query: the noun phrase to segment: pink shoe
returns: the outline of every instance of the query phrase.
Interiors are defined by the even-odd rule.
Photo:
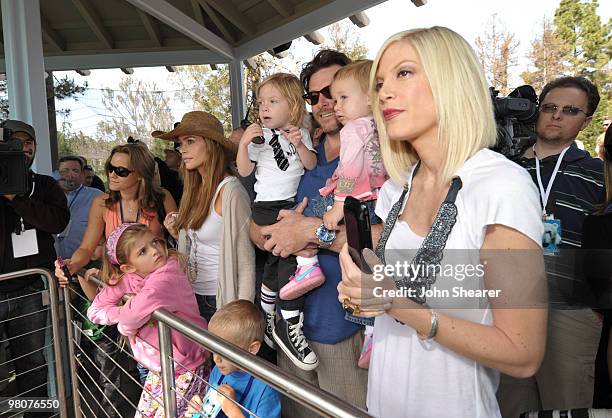
[[[364,338],[364,342],[362,347],[360,356],[358,360],[358,367],[365,369],[368,369],[371,355],[372,343],[372,335],[365,334]]]
[[[323,284],[325,280],[323,273],[317,262],[308,266],[299,266],[294,274],[290,277],[289,281],[280,291],[280,298],[284,300],[293,300],[298,298],[313,289]]]

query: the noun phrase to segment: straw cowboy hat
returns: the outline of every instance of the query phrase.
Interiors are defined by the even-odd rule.
[[[179,136],[191,135],[195,135],[207,138],[216,142],[221,145],[228,155],[235,159],[237,151],[237,147],[227,139],[225,138],[222,124],[215,116],[207,112],[201,111],[194,111],[184,114],[180,123],[172,130],[168,132],[156,131],[152,132],[152,136],[159,139],[174,141],[176,142]]]

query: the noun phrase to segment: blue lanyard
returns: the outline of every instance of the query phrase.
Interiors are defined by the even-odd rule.
[[[79,189],[76,192],[76,193],[71,200],[68,206],[68,207],[70,211],[71,207],[76,199],[83,188],[85,186],[81,185]]]
[[[249,380],[246,387],[241,396],[239,401],[238,402],[241,406],[249,393],[254,379],[253,376],[250,376]],[[225,376],[221,375],[218,380],[217,385],[217,387],[220,386]],[[222,411],[219,416],[219,417],[223,417],[225,416]]]

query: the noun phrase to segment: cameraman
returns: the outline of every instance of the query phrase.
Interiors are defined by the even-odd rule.
[[[63,231],[70,219],[66,196],[57,183],[52,177],[33,173],[30,168],[28,172],[29,190],[23,195],[0,195],[0,274],[32,268],[46,268],[53,271],[53,263],[56,258],[53,235]],[[0,282],[0,335],[6,332],[17,378],[16,383],[19,396],[47,398],[47,368],[43,351],[47,318],[42,302],[42,293],[44,285],[40,275],[33,275]],[[12,131],[9,140],[21,140],[28,167],[31,167],[36,151],[36,136],[33,127],[23,122],[15,120],[8,120],[1,126]],[[25,413],[25,417],[48,416],[48,414]],[[0,396],[8,396],[1,392]]]
[[[517,416],[523,411],[586,408],[593,406],[594,366],[601,330],[601,321],[580,297],[581,287],[585,286],[574,273],[572,250],[581,249],[583,223],[586,216],[594,212],[604,201],[603,162],[577,147],[575,138],[591,121],[600,99],[596,86],[584,77],[561,77],[550,82],[543,88],[539,100],[539,113],[536,128],[537,140],[534,146],[528,149],[518,162],[527,169],[540,192],[543,222],[561,233],[551,241],[558,244],[551,249],[543,242],[544,250],[552,255],[546,257],[546,267],[549,280],[549,298],[550,304],[546,352],[540,369],[534,378],[521,381],[502,376],[498,396],[503,416]],[[558,268],[563,263],[567,265],[562,271]]]

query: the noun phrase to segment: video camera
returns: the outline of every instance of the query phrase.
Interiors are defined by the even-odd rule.
[[[25,194],[28,190],[28,168],[25,155],[23,151],[23,146],[21,141],[17,139],[12,139],[14,131],[0,124],[2,128],[2,136],[0,142],[0,195],[14,194],[17,195]]]
[[[499,91],[492,87],[490,87],[491,98],[494,106],[494,110],[497,127],[497,140],[493,150],[498,152],[510,159],[515,160],[521,157],[527,148],[533,145],[536,141],[535,125],[538,117],[538,102],[535,90],[530,85],[524,85],[515,89],[506,97],[498,97]]]

